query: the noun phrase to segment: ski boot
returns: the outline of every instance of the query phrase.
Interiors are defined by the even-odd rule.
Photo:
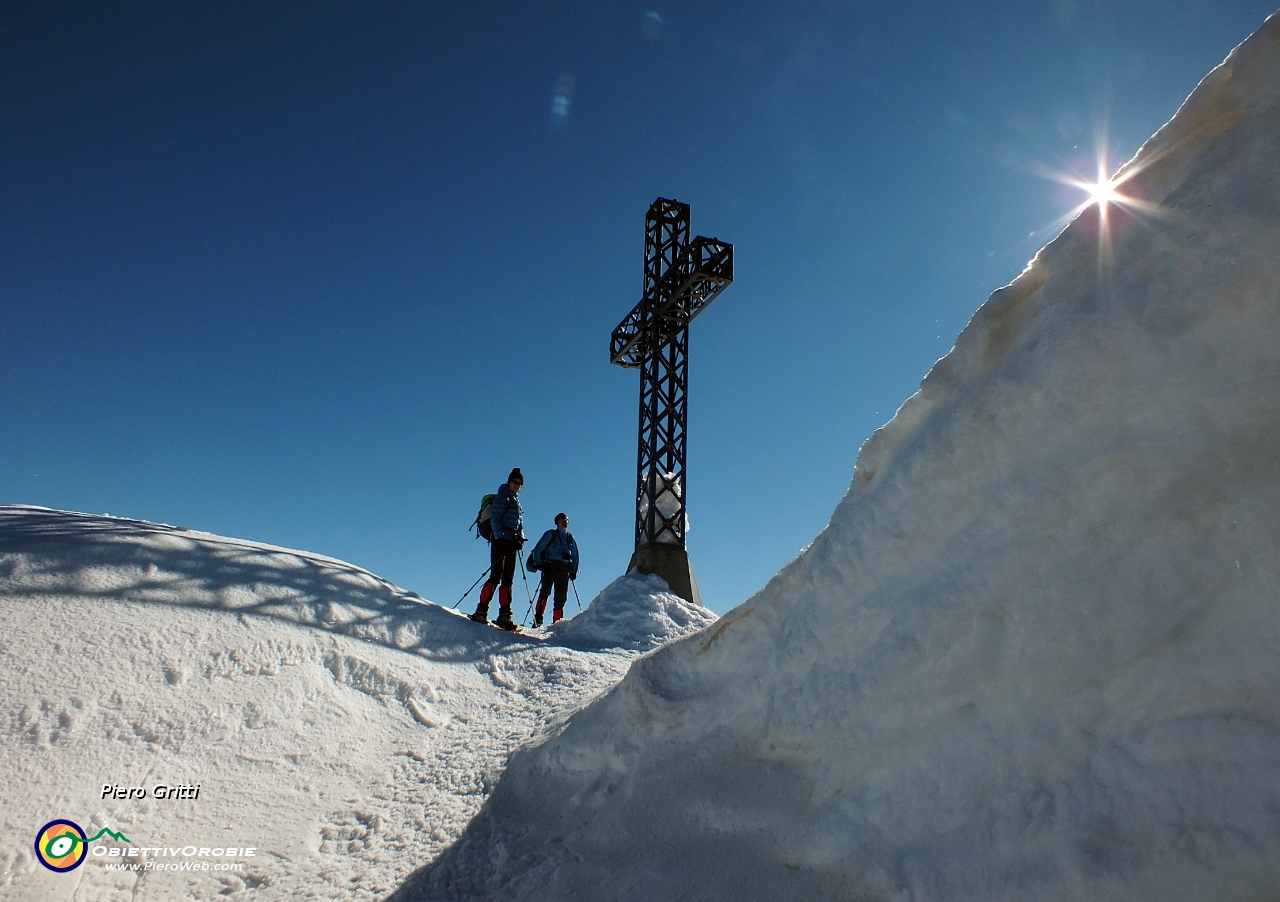
[[[494,584],[486,582],[482,589],[478,605],[476,611],[469,617],[473,621],[483,624],[489,624],[487,616],[490,602],[495,588]]]
[[[501,629],[515,632],[521,629],[514,621],[511,612],[511,589],[504,586],[499,589],[500,608],[498,616],[493,625]]]

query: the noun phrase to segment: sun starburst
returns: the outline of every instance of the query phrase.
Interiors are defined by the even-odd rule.
[[[1120,194],[1109,180],[1106,180],[1083,186],[1088,193],[1090,202],[1104,208],[1110,203],[1114,202],[1118,203],[1124,201],[1124,196]]]
[[[1131,182],[1143,169],[1136,159],[1115,170],[1115,161],[1108,148],[1105,130],[1096,141],[1092,176],[1084,176],[1076,166],[1065,169],[1038,167],[1040,174],[1060,183],[1083,192],[1084,196],[1075,206],[1056,220],[1052,228],[1059,229],[1095,207],[1097,213],[1089,219],[1097,225],[1084,227],[1095,230],[1098,247],[1098,262],[1100,271],[1108,271],[1113,267],[1117,227],[1122,221],[1149,222],[1164,215],[1159,206],[1144,200]]]

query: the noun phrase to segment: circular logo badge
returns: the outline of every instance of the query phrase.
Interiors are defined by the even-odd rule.
[[[87,838],[83,830],[73,822],[59,819],[49,822],[38,832],[35,842],[35,849],[38,859],[46,868],[58,872],[65,872],[75,869],[83,862],[87,854]]]

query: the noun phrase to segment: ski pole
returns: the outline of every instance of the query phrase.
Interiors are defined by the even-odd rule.
[[[576,600],[581,612],[582,608],[579,595],[576,588],[576,580],[570,580],[570,584],[572,585]]]
[[[524,617],[522,624],[526,621],[533,606],[533,601],[532,594],[530,590],[523,562],[522,550],[518,550],[518,558],[520,565],[522,575],[522,579],[526,587],[526,592],[529,602],[529,606]]]
[[[467,596],[484,578],[490,571],[491,567],[487,567],[485,570],[476,581],[453,606],[455,610]]]

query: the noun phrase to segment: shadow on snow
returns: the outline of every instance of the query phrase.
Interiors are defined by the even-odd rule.
[[[524,650],[543,641],[482,626],[352,565],[322,556],[192,532],[183,527],[22,506],[0,506],[0,580],[19,578],[18,594],[40,598],[90,596],[140,604],[151,604],[265,617],[374,642],[432,660],[463,662]]]

